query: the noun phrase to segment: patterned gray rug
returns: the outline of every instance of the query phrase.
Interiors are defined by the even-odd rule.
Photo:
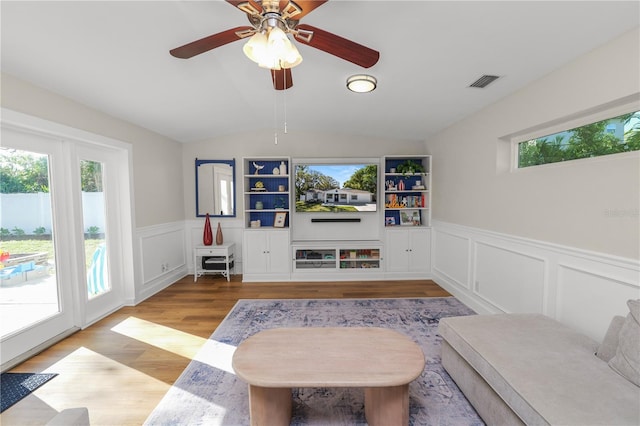
[[[437,334],[438,319],[450,316],[471,315],[475,313],[453,297],[441,298],[395,299],[251,300],[240,300],[230,312],[151,414],[146,421],[145,425],[249,425],[249,411],[247,385],[233,374],[231,360],[235,347],[245,339],[261,330],[280,327],[367,326],[385,327],[406,334],[419,344],[425,354],[426,366],[422,375],[410,384],[410,425],[483,425],[482,421],[441,365],[440,358],[441,337]],[[364,414],[364,393],[362,389],[334,388],[306,389],[294,389],[292,425],[366,425]]]

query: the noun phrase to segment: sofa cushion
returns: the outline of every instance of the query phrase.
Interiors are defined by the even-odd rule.
[[[604,362],[593,355],[597,347],[596,342],[550,318],[536,314],[500,314],[447,318],[440,320],[439,331],[442,337],[469,363],[524,422],[531,425],[544,424],[581,425],[640,424],[640,389],[616,373]]]
[[[629,300],[627,304],[630,310],[620,331],[618,344],[615,356],[609,361],[609,365],[617,372],[637,386],[640,386],[640,300]]]
[[[619,337],[620,331],[625,321],[625,317],[619,316],[614,316],[609,326],[602,342],[599,346],[596,355],[605,362],[609,362],[616,354],[617,349],[619,342]]]

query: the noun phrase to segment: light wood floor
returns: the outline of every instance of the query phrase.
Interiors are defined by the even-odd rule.
[[[58,376],[0,415],[0,425],[24,425],[43,424],[64,408],[88,407],[92,425],[141,425],[187,365],[206,339],[210,336],[238,299],[270,299],[440,297],[451,295],[430,280],[314,283],[241,283],[241,275],[236,275],[230,283],[220,276],[208,276],[201,278],[194,285],[192,276],[188,276],[135,307],[125,307],[92,326],[73,335],[13,369],[16,372],[59,372]]]

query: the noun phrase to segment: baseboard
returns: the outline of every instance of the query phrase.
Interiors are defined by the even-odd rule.
[[[45,350],[80,330],[80,327],[73,327],[49,339],[44,342],[12,359],[5,362],[0,366],[0,371],[3,372],[7,371]]]

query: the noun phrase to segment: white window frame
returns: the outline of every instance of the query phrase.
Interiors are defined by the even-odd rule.
[[[518,167],[518,152],[520,143],[583,126],[631,112],[640,110],[640,92],[624,98],[544,123],[501,137],[501,141],[506,143],[498,147],[498,172],[504,172],[519,173],[545,169],[551,167],[566,167],[577,161],[603,161],[617,158],[640,157],[640,151],[633,151],[565,161],[538,165],[521,168]]]

